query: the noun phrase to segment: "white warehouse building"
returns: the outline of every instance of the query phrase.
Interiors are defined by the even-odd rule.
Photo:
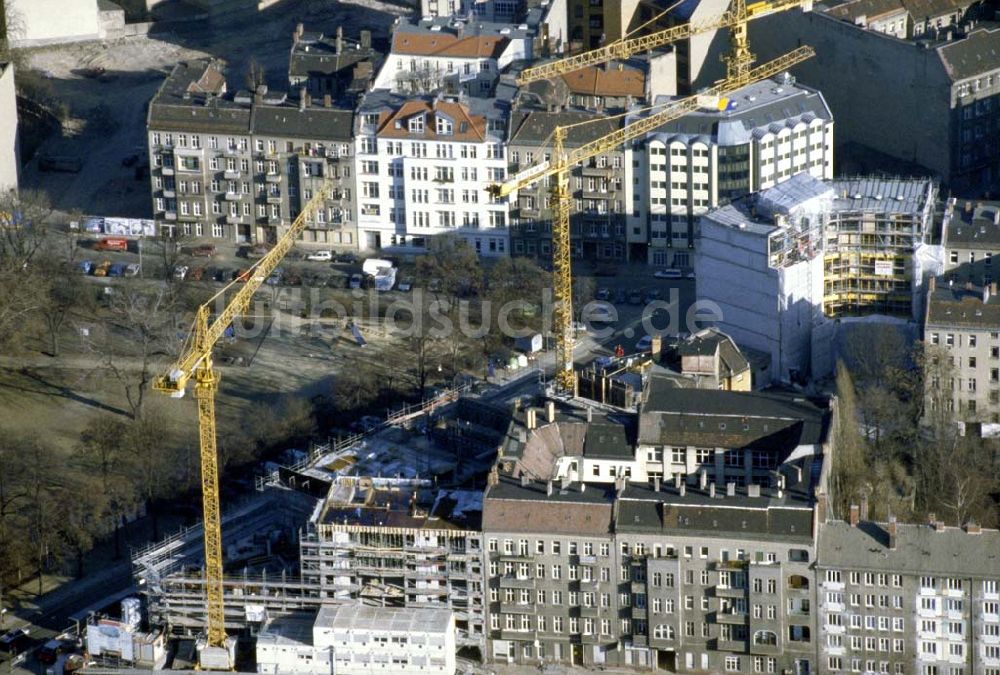
[[[687,267],[692,264],[692,253],[696,245],[695,226],[697,217],[711,209],[753,192],[772,187],[803,171],[820,180],[833,178],[833,116],[820,91],[799,85],[788,74],[746,86],[721,103],[725,110],[700,110],[666,124],[633,148],[632,212],[628,220],[629,242],[648,242],[647,262],[659,266]]]
[[[440,609],[390,608],[360,605],[322,606],[317,614],[290,615],[271,621],[257,637],[256,659],[259,673],[271,674],[362,675],[377,673],[453,675],[456,665],[455,619],[451,611]]]

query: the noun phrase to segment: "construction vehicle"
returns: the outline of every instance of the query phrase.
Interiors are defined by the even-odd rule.
[[[555,211],[552,229],[553,246],[554,314],[553,326],[556,342],[556,385],[564,391],[573,392],[575,388],[575,374],[573,362],[573,342],[572,281],[570,259],[570,210],[569,171],[574,165],[641,137],[668,122],[719,100],[748,84],[771,77],[814,55],[811,47],[801,47],[761,66],[744,70],[740,65],[727,69],[731,75],[695,96],[674,100],[661,107],[659,111],[637,120],[612,133],[569,150],[563,146],[569,126],[556,128],[553,133],[551,159],[523,170],[504,183],[491,185],[488,190],[496,197],[503,197],[549,176],[556,177],[551,192]]]
[[[202,668],[212,670],[231,670],[234,645],[226,636],[223,597],[223,552],[221,535],[215,413],[215,398],[219,385],[219,375],[213,367],[212,350],[236,319],[246,313],[255,294],[292,247],[309,220],[330,196],[330,189],[324,186],[317,191],[286,232],[265,255],[247,270],[244,285],[231,283],[197,309],[192,328],[179,358],[164,375],[153,380],[153,389],[176,398],[183,397],[189,379],[194,379],[198,410],[204,538],[207,623],[205,637],[206,643],[199,656]],[[214,302],[235,287],[239,289],[213,319],[212,312]]]
[[[710,31],[727,28],[731,30],[731,51],[724,59],[727,65],[726,81],[749,84],[749,72],[753,62],[753,55],[749,50],[747,38],[747,21],[796,8],[811,12],[813,0],[782,0],[754,2],[748,5],[745,0],[734,0],[728,11],[720,15],[703,21],[691,22],[636,37],[624,37],[599,48],[576,55],[552,61],[525,69],[517,76],[517,85],[523,85],[567,74],[586,67],[623,59]],[[637,28],[633,33],[663,16],[664,12]]]

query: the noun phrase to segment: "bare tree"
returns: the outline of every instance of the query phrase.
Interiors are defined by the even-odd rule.
[[[245,83],[248,89],[252,93],[257,92],[259,87],[267,84],[267,78],[265,70],[255,57],[251,56],[247,66],[245,77]]]
[[[856,393],[850,373],[843,363],[838,362],[836,378],[837,414],[833,435],[833,448],[831,486],[833,490],[831,506],[836,514],[843,516],[851,504],[857,504],[862,496],[866,479],[870,476],[866,460],[867,447],[859,429],[859,424]]]
[[[28,191],[17,192],[0,193],[0,349],[9,349],[27,337],[38,312],[46,304],[46,299],[37,282],[44,277],[39,268],[39,261],[42,256],[45,237],[45,221],[51,210],[47,198],[43,193]]]

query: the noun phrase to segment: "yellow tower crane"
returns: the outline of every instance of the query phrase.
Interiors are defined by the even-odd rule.
[[[305,206],[288,230],[268,253],[250,268],[246,275],[246,280],[218,314],[212,319],[212,305],[234,285],[229,285],[197,309],[193,326],[179,358],[164,375],[153,380],[153,389],[176,398],[184,396],[187,383],[193,376],[195,383],[195,396],[198,402],[198,416],[204,534],[207,623],[206,629],[207,645],[213,648],[226,648],[226,639],[223,594],[223,558],[221,534],[215,412],[215,399],[220,377],[213,367],[212,354],[213,348],[236,318],[246,314],[255,293],[272,273],[291,248],[308,221],[330,196],[330,188],[323,185]]]
[[[599,48],[581,54],[552,61],[525,69],[517,76],[517,84],[522,86],[536,81],[550,79],[590,66],[623,59],[710,31],[726,28],[731,29],[731,51],[723,57],[727,64],[727,81],[747,84],[754,57],[748,48],[747,33],[747,21],[796,8],[811,12],[813,0],[779,0],[754,2],[748,5],[745,0],[732,0],[732,4],[726,12],[718,16],[699,21],[686,23],[637,37],[624,37]],[[638,30],[652,22],[655,18],[642,26]]]
[[[553,227],[554,327],[556,342],[556,384],[565,391],[573,391],[575,384],[573,363],[572,284],[570,256],[570,211],[569,170],[576,164],[643,136],[670,121],[697,110],[707,99],[723,97],[750,83],[769,78],[782,72],[814,55],[812,47],[801,47],[758,67],[751,67],[734,80],[724,79],[695,96],[679,99],[657,107],[661,109],[605,136],[568,150],[564,146],[567,127],[557,127],[553,133],[551,160],[539,163],[513,176],[506,182],[490,186],[489,191],[497,197],[507,196],[549,176],[556,177],[551,192],[555,208]]]

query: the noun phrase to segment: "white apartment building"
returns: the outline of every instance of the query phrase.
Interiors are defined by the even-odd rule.
[[[431,99],[404,99],[376,91],[368,94],[356,117],[356,180],[360,247],[369,250],[397,247],[417,251],[426,249],[430,237],[451,232],[465,238],[481,256],[509,256],[510,248],[506,199],[495,199],[488,194],[487,186],[505,179],[507,163],[505,158],[506,114],[490,100],[438,97]]]
[[[833,116],[821,93],[796,83],[788,76],[747,85],[727,100],[725,110],[701,110],[664,125],[633,150],[634,173],[631,214],[628,225],[630,248],[646,242],[650,265],[684,267],[691,265],[696,244],[695,225],[698,215],[748,193],[771,187],[802,171],[820,180],[833,177]]]
[[[820,525],[816,561],[817,599],[819,606],[819,673],[890,673],[897,675],[1000,675],[1000,561],[995,554],[1000,547],[1000,532],[970,524],[964,528],[946,527],[940,522],[925,524],[872,523],[859,518],[858,507],[852,507],[851,522],[831,522]]]
[[[394,27],[390,51],[371,88],[377,90],[386,90],[405,95],[433,94],[441,90],[451,94],[461,92],[470,96],[490,96],[502,70],[515,60],[524,60],[531,57],[534,32],[526,23],[515,27],[509,24],[473,23],[445,18],[428,17],[417,21],[399,18]]]
[[[322,606],[316,614],[293,614],[271,621],[257,638],[256,656],[259,673],[278,675],[286,673],[327,675],[334,672],[340,675],[367,675],[375,672],[404,674],[409,673],[450,675],[455,672],[456,652],[454,616],[450,610],[379,607],[357,605]]]

